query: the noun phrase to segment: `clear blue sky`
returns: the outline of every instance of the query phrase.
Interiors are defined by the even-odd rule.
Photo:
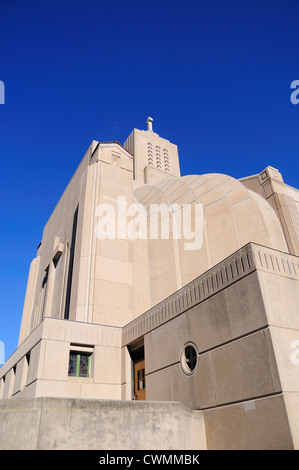
[[[152,115],[154,131],[178,145],[182,174],[220,172],[237,178],[261,172],[268,165],[278,168],[288,184],[299,188],[298,164],[299,148],[299,106],[291,103],[291,82],[299,78],[298,46],[299,42],[299,0],[146,0],[109,1],[95,0],[0,0],[0,78],[5,84],[5,105],[0,105],[1,224],[0,307],[0,340],[4,341],[7,359],[17,345],[29,266],[42,236],[42,230],[54,207],[92,140],[124,142],[133,128],[145,129],[146,118]]]

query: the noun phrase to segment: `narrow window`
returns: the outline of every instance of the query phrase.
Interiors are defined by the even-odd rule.
[[[69,362],[68,375],[76,377],[77,369],[77,359],[78,355],[73,353],[70,353]]]
[[[5,381],[5,377],[4,375],[0,381],[0,399],[2,399],[4,394]]]
[[[26,387],[28,382],[29,376],[30,355],[30,352],[28,352],[25,357],[25,360],[23,374],[22,378],[21,389],[27,388]]]
[[[30,354],[29,352],[26,356],[27,365],[29,368],[30,360]]]
[[[69,319],[70,302],[71,296],[71,290],[72,282],[73,270],[74,256],[76,237],[77,226],[78,214],[78,210],[79,206],[78,205],[74,214],[72,231],[72,235],[70,251],[69,267],[68,274],[67,286],[66,297],[65,308],[64,319]]]
[[[143,368],[139,370],[138,371],[138,390],[143,390],[145,387],[145,369]]]
[[[45,271],[45,273],[42,284],[42,302],[41,319],[43,320],[45,313],[47,297],[47,291],[49,272],[49,266],[48,266]]]

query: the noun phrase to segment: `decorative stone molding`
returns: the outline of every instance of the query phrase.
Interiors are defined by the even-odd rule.
[[[278,189],[279,193],[284,188],[284,184],[282,176],[278,169],[269,166],[259,174],[259,181],[261,186],[263,197],[266,199],[270,198]]]
[[[253,250],[254,260],[256,269],[273,273],[278,275],[295,279],[299,279],[299,258],[295,256],[275,250],[262,246],[252,244]]]
[[[123,345],[127,345],[139,337],[144,335],[194,306],[202,302],[223,289],[236,282],[258,269],[291,278],[299,279],[299,258],[288,254],[255,244],[249,243],[203,274],[128,324],[123,328],[122,339]]]
[[[267,168],[260,173],[260,183],[262,184],[269,180],[269,179],[273,179],[275,180],[283,183],[283,179],[281,174],[278,169],[268,166]]]

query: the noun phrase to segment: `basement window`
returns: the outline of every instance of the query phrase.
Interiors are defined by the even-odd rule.
[[[68,376],[71,377],[87,377],[85,378],[91,377],[91,362],[92,352],[93,348],[78,347],[75,349],[71,349],[70,351],[68,369]]]

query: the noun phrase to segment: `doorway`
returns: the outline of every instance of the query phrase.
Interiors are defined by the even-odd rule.
[[[145,360],[142,360],[134,364],[134,399],[137,400],[145,400],[146,398],[145,376]]]
[[[135,400],[146,400],[146,387],[145,364],[145,359],[143,338],[138,340],[138,342],[132,344],[128,347],[129,351],[132,361],[132,398]]]

